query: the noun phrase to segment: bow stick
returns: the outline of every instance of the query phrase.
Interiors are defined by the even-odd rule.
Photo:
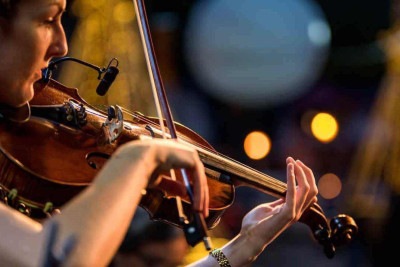
[[[148,23],[144,2],[143,0],[133,0],[136,13],[145,56],[150,78],[151,85],[158,115],[160,122],[160,126],[163,134],[163,138],[166,140],[164,124],[162,119],[164,116],[171,138],[178,140],[175,127],[163,84],[161,78],[156,60]],[[178,211],[187,242],[193,246],[203,240],[206,249],[211,251],[211,241],[207,233],[206,222],[205,224],[204,217],[198,212],[194,212],[194,216],[188,220],[183,211],[181,200],[179,197],[176,198]],[[190,185],[187,173],[185,169],[180,169],[187,192],[191,203],[193,203],[193,194]],[[175,181],[175,175],[174,170],[171,170],[171,176]]]

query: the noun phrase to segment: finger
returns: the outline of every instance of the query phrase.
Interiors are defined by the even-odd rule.
[[[307,199],[305,204],[307,208],[311,203],[315,202],[314,199],[317,194],[318,194],[318,190],[315,179],[314,175],[311,169],[302,162],[303,161],[298,160],[298,163],[301,167],[306,176],[307,181],[310,187],[308,195],[308,199]]]
[[[195,162],[195,166],[193,170],[193,191],[194,195],[193,202],[193,206],[196,211],[202,212],[205,217],[208,217],[209,213],[208,208],[209,210],[209,193],[207,181],[207,176],[206,178],[204,166],[198,157],[197,153],[195,156],[196,157]]]
[[[298,184],[297,190],[299,194],[297,196],[297,209],[296,211],[298,215],[300,215],[304,209],[304,207],[307,201],[307,197],[310,189],[310,185],[308,183],[306,175],[303,170],[297,159],[295,166],[295,170],[296,180]]]
[[[285,199],[281,198],[272,202],[270,202],[267,204],[273,208],[283,204],[285,201]]]
[[[205,176],[204,166],[201,161],[196,150],[184,144],[177,142],[178,141],[163,140],[164,147],[159,148],[157,156],[160,163],[159,170],[184,169],[184,173],[187,174],[192,186],[192,187],[188,189],[192,191],[193,200],[192,206],[194,210],[202,212],[204,216],[208,216],[209,194],[206,174]]]
[[[311,202],[310,205],[311,205],[317,202],[318,200],[317,196],[314,196],[310,202]]]
[[[292,163],[295,164],[295,160],[291,157],[287,157],[286,162],[286,164]]]
[[[209,216],[209,202],[210,200],[209,191],[207,179],[205,179],[206,183],[206,185],[204,187],[204,191],[205,195],[204,200],[204,216],[207,217]]]
[[[287,165],[287,189],[285,203],[286,203],[285,208],[287,208],[289,213],[293,214],[293,213],[296,209],[296,195],[297,195],[295,183],[295,179],[294,164],[290,161]]]
[[[280,233],[290,226],[295,218],[296,212],[296,197],[297,193],[296,191],[294,165],[289,159],[287,162],[287,185],[286,196],[284,200],[280,199],[274,202],[275,207],[265,207],[265,213],[259,214],[254,215],[255,218],[260,220],[256,223],[262,227],[266,227],[267,231],[261,231],[260,235],[264,237],[265,242],[269,243],[268,240],[272,240],[276,238]],[[251,220],[250,223],[251,223],[255,220]],[[277,204],[281,202],[281,205]],[[283,201],[285,203],[282,205]],[[262,217],[260,216],[265,215]]]

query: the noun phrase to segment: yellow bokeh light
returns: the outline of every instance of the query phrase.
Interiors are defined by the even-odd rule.
[[[266,133],[259,131],[253,131],[246,136],[244,143],[244,149],[247,156],[252,159],[257,160],[261,159],[267,156],[270,151],[271,147],[271,143],[270,139]]]
[[[338,196],[340,193],[342,189],[342,183],[338,176],[335,176],[337,175],[330,173],[326,173],[328,174],[325,174],[319,179],[318,184],[319,195],[324,198],[327,199],[332,199]]]
[[[113,14],[115,20],[122,23],[131,23],[134,21],[135,17],[135,12],[134,7],[130,1],[126,1],[124,2],[120,2],[115,6]]]
[[[320,141],[326,143],[330,142],[335,139],[338,133],[339,127],[339,126],[336,119],[330,114],[326,113],[317,113],[313,118],[311,122],[311,130],[313,135]]]

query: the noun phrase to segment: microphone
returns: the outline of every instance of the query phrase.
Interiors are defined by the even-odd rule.
[[[96,92],[98,95],[103,96],[106,94],[119,72],[119,70],[117,67],[113,66],[109,66],[105,74],[97,87]]]

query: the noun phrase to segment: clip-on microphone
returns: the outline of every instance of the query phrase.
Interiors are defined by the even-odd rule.
[[[47,83],[51,77],[53,72],[56,68],[59,63],[66,61],[73,61],[89,67],[98,71],[98,78],[100,82],[96,89],[96,93],[101,96],[104,96],[107,92],[114,81],[119,72],[118,66],[119,62],[115,57],[110,61],[108,66],[105,68],[101,68],[97,66],[75,58],[71,57],[63,57],[59,59],[51,62],[47,68],[42,69],[42,80]],[[114,66],[110,65],[114,62],[116,62]],[[103,79],[100,77],[104,73]]]

